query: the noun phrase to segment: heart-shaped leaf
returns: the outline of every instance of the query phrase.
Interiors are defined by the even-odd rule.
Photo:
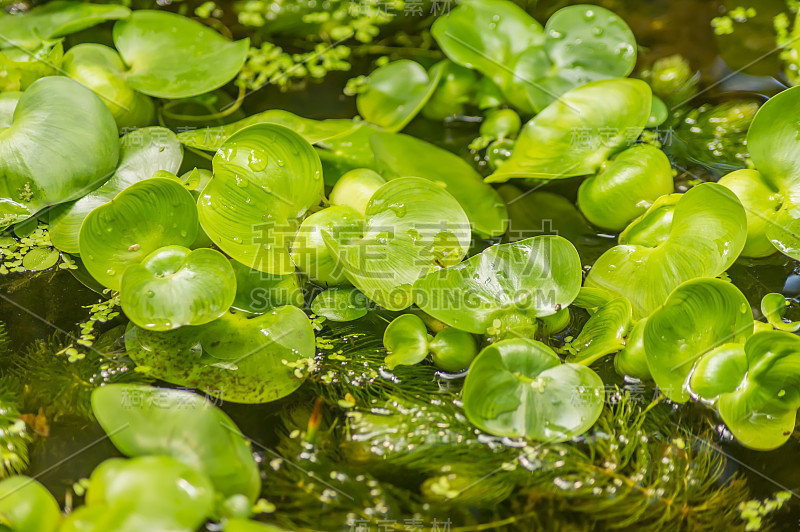
[[[80,198],[104,183],[111,175],[117,163],[119,148],[116,125],[109,110],[93,92],[74,81],[61,77],[46,77],[37,81],[27,89],[17,103],[12,125],[0,131],[0,227],[23,220],[44,207]]]
[[[336,236],[323,231],[325,242],[341,265],[351,283],[377,304],[391,310],[403,310],[412,304],[412,284],[420,277],[434,270],[458,263],[469,249],[471,235],[469,221],[458,202],[443,188],[428,180],[416,177],[405,177],[389,181],[374,194],[367,207],[362,238],[354,242],[337,240]]]
[[[108,288],[119,290],[123,274],[129,265],[139,263],[148,255],[161,247],[173,245],[187,247],[194,241],[198,228],[195,202],[190,192],[177,180],[159,177],[136,182],[123,190],[111,201],[95,208],[86,216],[80,229],[79,240],[80,255],[86,268],[95,279]]]
[[[126,335],[126,349],[130,357],[139,365],[149,367],[151,374],[161,379],[178,385],[196,387],[224,397],[226,401],[245,403],[266,403],[289,395],[301,385],[304,379],[288,365],[315,356],[315,342],[313,328],[304,312],[295,306],[282,306],[258,316],[251,316],[241,313],[228,313],[214,321],[202,326],[188,327],[166,332],[158,332],[137,328],[130,330]]]
[[[210,478],[217,492],[227,497],[242,494],[254,502],[260,491],[261,481],[258,468],[248,443],[232,420],[204,397],[187,391],[128,384],[111,384],[94,389],[91,399],[93,413],[113,444],[124,455],[133,457],[155,455],[168,456],[205,474]]]
[[[213,158],[214,177],[204,189],[198,201],[199,221],[205,232],[217,246],[234,259],[258,271],[283,275],[294,272],[295,268],[290,256],[289,248],[299,224],[298,218],[320,201],[323,191],[320,160],[311,145],[298,134],[278,124],[257,124],[239,131],[229,138]]]
[[[595,262],[586,279],[586,286],[602,289],[630,300],[633,308],[634,319],[645,317],[666,300],[667,296],[682,282],[699,277],[714,277],[725,271],[739,256],[746,239],[746,217],[744,209],[734,194],[726,188],[714,183],[705,183],[688,190],[675,205],[668,237],[653,245],[639,244],[619,245],[607,251]]]
[[[577,364],[563,364],[555,353],[541,342],[518,338],[498,342],[483,349],[471,364],[463,389],[464,412],[472,423],[482,430],[497,436],[521,437],[550,442],[565,441],[583,433],[593,425],[602,411],[604,400],[603,381],[588,367]]]
[[[383,338],[383,344],[387,351],[385,362],[388,368],[392,370],[399,365],[414,365],[425,359],[428,353],[428,338],[427,329],[421,318],[413,314],[405,314],[393,320],[386,328]]]
[[[249,47],[249,39],[233,42],[229,41],[211,28],[178,14],[163,11],[137,10],[131,16],[116,23],[113,30],[114,43],[129,70],[126,77],[131,86],[138,91],[151,96],[163,98],[183,98],[198,95],[217,89],[235,77],[245,61]]]
[[[126,188],[137,182],[150,178],[158,171],[178,172],[183,156],[182,149],[175,136],[170,130],[160,127],[148,127],[130,132],[119,140],[120,154],[118,166],[111,178],[95,190],[73,203],[57,207],[50,213],[50,236],[53,243],[57,248],[68,253],[78,253],[80,227],[84,220],[93,209],[109,202]]]
[[[625,298],[617,298],[600,307],[588,320],[572,343],[576,353],[567,357],[568,362],[580,363],[588,366],[602,357],[621,350],[625,345],[625,338],[631,326],[632,310],[630,302]]]
[[[311,305],[311,309],[314,314],[324,317],[332,321],[343,322],[352,321],[360,318],[366,315],[368,311],[369,302],[365,295],[355,288],[350,288],[343,287],[339,288],[330,288],[320,293],[313,301]]]
[[[126,268],[121,281],[121,306],[127,317],[138,326],[149,330],[162,331],[175,329],[187,325],[201,325],[221,317],[233,303],[236,293],[236,283],[233,270],[227,258],[216,250],[203,248],[192,251],[180,246],[167,246],[158,249],[144,258],[141,262]]]
[[[461,263],[432,273],[418,280],[414,286],[415,303],[425,312],[449,325],[468,332],[482,334],[495,325],[504,326],[519,319],[532,320],[537,317],[552,315],[570,304],[579,293],[582,277],[580,259],[577,252],[570,242],[560,236],[548,236],[534,237],[509,244],[495,245]]]

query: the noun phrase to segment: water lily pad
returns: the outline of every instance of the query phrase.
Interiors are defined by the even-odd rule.
[[[138,326],[149,330],[160,331],[171,330],[187,325],[201,325],[221,317],[233,303],[236,293],[236,285],[233,268],[227,258],[216,250],[203,248],[192,251],[182,246],[166,246],[158,249],[142,259],[140,263],[131,265],[125,269],[121,282],[121,306],[127,317]]]
[[[12,125],[0,132],[0,226],[23,220],[44,207],[76,199],[90,192],[104,183],[111,175],[117,163],[119,152],[116,126],[109,110],[93,92],[74,81],[61,77],[46,77],[37,81],[27,89],[17,103]]]
[[[548,347],[537,341],[518,338],[498,342],[483,349],[472,363],[464,385],[463,393],[464,411],[470,421],[480,429],[497,436],[520,437],[550,442],[570,440],[588,430],[598,418],[603,408],[604,392],[602,380],[588,367],[577,364],[562,364],[557,355]]]
[[[119,162],[115,171],[108,181],[95,190],[73,203],[57,207],[50,213],[50,236],[53,243],[58,249],[70,253],[78,253],[80,227],[84,220],[93,209],[109,202],[126,188],[135,183],[150,178],[158,171],[178,172],[183,156],[182,149],[175,136],[170,130],[160,127],[147,127],[130,132],[119,140],[120,151]]]
[[[340,288],[330,288],[320,293],[313,301],[311,305],[311,309],[314,314],[324,317],[332,321],[343,322],[352,321],[365,316],[368,311],[369,301],[366,296],[357,289],[342,287]]]
[[[425,359],[428,353],[428,340],[427,329],[422,319],[413,314],[405,314],[393,320],[385,330],[383,338],[383,344],[387,351],[385,362],[388,368],[392,370],[399,365],[414,365]]]
[[[114,25],[113,34],[115,46],[129,68],[126,77],[131,86],[138,91],[151,96],[163,98],[183,98],[201,94],[217,89],[235,77],[245,61],[249,47],[249,38],[231,42],[209,27],[183,16],[165,11],[137,10],[127,18],[119,21]]]
[[[217,246],[234,259],[255,270],[282,275],[292,273],[295,269],[289,249],[299,225],[299,218],[311,207],[320,201],[323,191],[320,160],[311,145],[297,133],[283,126],[275,124],[257,124],[239,131],[229,138],[213,158],[214,177],[204,189],[198,201],[199,221],[205,232]]]
[[[94,208],[86,217],[81,226],[79,237],[80,254],[86,268],[95,279],[108,288],[119,290],[124,271],[129,265],[138,263],[155,250],[168,245],[188,246],[194,241],[197,230],[197,210],[191,193],[177,180],[159,177],[137,182],[123,190],[112,201]]]

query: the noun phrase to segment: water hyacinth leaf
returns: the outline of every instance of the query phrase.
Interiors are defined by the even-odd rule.
[[[675,205],[668,236],[655,245],[634,244],[620,245],[608,250],[595,262],[586,279],[585,286],[603,289],[615,295],[627,297],[631,301],[635,320],[647,316],[667,299],[668,295],[682,282],[699,277],[715,277],[725,271],[738,258],[746,239],[746,214],[740,202],[729,189],[714,183],[705,183],[688,190]]]
[[[748,368],[747,356],[743,345],[739,343],[727,343],[714,348],[699,359],[692,370],[688,384],[692,393],[706,400],[713,400],[721,394],[734,391],[739,385]]]
[[[356,241],[362,237],[363,229],[363,216],[350,207],[342,206],[331,206],[308,216],[302,223],[291,246],[291,255],[295,265],[313,281],[328,286],[347,284],[347,279],[343,268],[334,255],[326,246],[323,236],[323,232],[327,233],[339,242],[344,243]]]
[[[426,178],[440,185],[458,201],[467,215],[474,231],[484,236],[500,236],[506,232],[508,215],[505,203],[494,189],[482,182],[481,177],[471,165],[456,155],[422,140],[403,134],[377,133],[371,135],[370,140],[376,164],[382,175],[389,179],[406,176],[412,176]],[[409,158],[410,153],[416,154]]]
[[[313,120],[299,116],[284,110],[273,109],[262,112],[223,126],[199,128],[178,133],[178,138],[182,144],[198,149],[209,151],[217,151],[227,139],[235,133],[247,127],[258,124],[267,123],[282,125],[296,132],[311,144],[316,144],[345,134],[360,126],[351,120],[330,119],[326,120]]]
[[[23,93],[16,106],[12,125],[0,132],[0,226],[4,226],[24,219],[45,207],[79,198],[101,185],[110,177],[117,163],[119,147],[116,125],[109,110],[92,91],[74,81],[61,77],[46,77],[37,81]]]
[[[194,387],[215,394],[224,393],[224,401],[253,404],[270,402],[289,395],[304,382],[303,376],[287,365],[314,357],[315,347],[314,330],[303,310],[293,306],[282,306],[257,316],[240,313],[228,313],[216,320],[205,325],[160,332],[131,327],[126,336],[126,352],[139,365],[149,367],[152,375],[176,385]]]
[[[634,143],[647,123],[651,105],[651,90],[644,81],[633,79],[613,79],[591,82],[567,92],[527,123],[520,133],[511,158],[485,180],[489,182],[502,182],[519,177],[557,179],[573,176],[593,174],[615,151]],[[601,100],[604,105],[596,105]]]
[[[311,145],[298,134],[283,126],[275,124],[257,124],[241,130],[230,137],[213,158],[214,177],[205,188],[197,202],[200,224],[212,241],[232,258],[255,270],[282,275],[293,273],[295,269],[289,249],[299,224],[298,218],[320,201],[323,191],[320,160]]]
[[[600,307],[588,320],[576,338],[572,341],[572,346],[576,348],[577,354],[567,356],[567,362],[579,363],[587,366],[604,356],[621,350],[625,345],[625,338],[631,326],[632,310],[630,302],[625,298],[616,298]]]
[[[412,60],[402,59],[382,66],[370,73],[363,92],[357,94],[356,103],[359,114],[367,121],[391,132],[402,130],[419,112],[430,98],[439,82],[442,71],[441,65],[432,68],[430,74],[418,63]]]
[[[0,93],[0,128],[6,128],[12,125],[14,113],[19,100],[23,93],[19,91],[10,91],[6,92]]]
[[[117,123],[118,128],[122,131],[132,128],[146,126],[155,122],[155,104],[150,97],[135,90],[127,80],[126,67],[117,51],[104,45],[93,43],[82,43],[69,49],[64,58],[62,68],[64,74],[90,88],[98,94],[111,111]]]
[[[581,185],[578,192],[578,204],[585,217],[592,223],[599,227],[615,231],[623,231],[630,221],[643,214],[660,197],[673,192],[674,188],[671,165],[665,154],[658,148],[648,145],[637,145],[624,150],[607,163],[598,173],[586,179]]]
[[[59,75],[64,55],[62,42],[58,41],[47,41],[33,52],[22,49],[6,49],[0,52],[0,91],[24,91],[34,82],[42,77]]]
[[[340,288],[330,288],[320,293],[313,301],[311,305],[311,309],[314,314],[324,317],[332,321],[343,322],[352,321],[365,316],[368,311],[369,302],[365,295],[355,288],[350,288],[342,287]]]
[[[187,391],[130,384],[110,384],[93,390],[91,401],[93,413],[113,444],[122,454],[132,457],[156,455],[165,455],[206,474],[212,482],[217,492],[225,496],[244,495],[254,502],[259,493],[261,482],[257,464],[253,458],[249,444],[232,420],[204,397]]]
[[[389,181],[374,194],[366,209],[363,238],[352,242],[342,242],[329,233],[323,232],[324,241],[342,266],[349,281],[375,303],[390,310],[403,310],[412,304],[412,284],[420,277],[434,270],[458,263],[464,256],[469,248],[471,237],[469,220],[457,201],[441,187],[428,180],[416,177],[404,177]]]
[[[249,47],[249,38],[233,42],[229,41],[213,29],[181,15],[162,11],[136,10],[131,16],[116,23],[113,29],[114,44],[125,62],[129,67],[126,78],[134,89],[150,96],[175,99],[198,95],[217,89],[235,77],[245,61]]]
[[[325,183],[330,186],[334,186],[340,177],[349,171],[360,168],[378,169],[370,142],[370,137],[380,130],[367,122],[353,122],[355,128],[340,135],[317,143],[317,152],[325,168],[324,175]]]
[[[80,532],[89,529],[104,529],[106,523],[114,523],[115,530],[195,530],[213,513],[215,498],[214,486],[205,474],[168,456],[142,456],[130,459],[112,458],[100,463],[91,474],[86,492],[86,504],[69,515],[60,530],[64,532]]]
[[[741,255],[748,257],[765,257],[774,253],[776,249],[772,242],[767,237],[767,229],[776,222],[773,221],[776,213],[781,209],[782,197],[775,187],[766,180],[763,174],[756,170],[748,169],[734,171],[722,177],[718,183],[732,190],[743,204],[747,215],[747,240]]]
[[[483,349],[472,363],[464,384],[463,395],[464,411],[469,420],[481,430],[497,436],[520,437],[550,442],[566,441],[588,430],[599,417],[604,401],[603,382],[589,367],[577,364],[563,364],[553,350],[538,341],[516,338],[498,342]]]
[[[769,293],[762,298],[761,305],[761,311],[771,325],[776,329],[790,332],[794,332],[800,329],[800,322],[785,322],[784,318],[788,304],[786,299],[781,293]]]
[[[445,371],[454,372],[466,369],[478,353],[478,345],[472,334],[451,327],[447,327],[437,333],[433,339],[428,344],[428,348],[435,366]]]
[[[780,446],[788,440],[794,430],[797,412],[800,402],[800,337],[784,331],[768,331],[755,334],[745,344],[748,366],[746,375],[740,386],[734,391],[721,395],[718,402],[718,410],[723,420],[739,442],[753,450],[771,450]]]
[[[425,359],[428,353],[428,336],[426,327],[421,318],[413,314],[405,314],[393,320],[384,331],[383,342],[388,354],[385,359],[386,366],[392,371],[397,365],[414,365]]]
[[[661,196],[640,216],[631,222],[618,236],[618,242],[622,245],[639,245],[649,247],[655,247],[669,239],[676,203],[682,199],[683,194],[675,193]]]
[[[329,195],[329,200],[332,205],[337,206],[347,206],[353,209],[363,217],[370,199],[378,189],[386,183],[386,179],[376,172],[367,168],[358,168],[350,171],[341,176],[333,187]]]
[[[498,320],[502,321],[516,317],[529,318],[552,315],[570,304],[578,296],[582,279],[580,259],[573,245],[563,237],[546,235],[531,238],[512,243],[493,246],[459,264],[432,273],[418,280],[414,286],[415,302],[423,311],[453,327],[476,334],[483,334]]]
[[[96,25],[108,20],[125,18],[131,14],[130,9],[121,5],[106,4],[95,4],[84,2],[59,0],[38,6],[25,13],[12,15],[5,13],[0,15],[0,48],[13,48],[17,47],[31,50],[40,45],[42,39],[51,39],[71,34]]]
[[[201,325],[219,318],[229,309],[236,295],[236,283],[233,269],[225,256],[213,249],[203,248],[192,251],[182,246],[165,246],[146,256],[140,263],[131,265],[125,269],[121,282],[121,306],[127,317],[138,326],[149,330],[160,331],[170,330],[189,325]]]
[[[236,309],[254,314],[263,314],[272,309],[286,305],[302,307],[304,303],[304,295],[300,277],[296,274],[281,275],[269,274],[252,269],[232,259],[230,263],[235,273],[236,289],[236,295],[231,306]]]
[[[465,106],[471,102],[478,78],[474,71],[445,59],[433,67],[441,70],[440,80],[431,97],[422,109],[423,116],[432,120],[441,120],[464,113]]]
[[[178,172],[183,156],[182,149],[175,136],[170,130],[162,127],[148,127],[129,132],[119,140],[120,152],[118,165],[112,176],[98,188],[73,203],[57,207],[50,212],[50,239],[57,248],[68,253],[79,253],[79,235],[81,224],[92,210],[111,201],[126,188],[137,182],[151,178],[156,171]]]
[[[36,480],[26,476],[13,476],[0,481],[0,522],[15,532],[54,532],[58,529],[61,518],[61,512],[58,503],[48,490]]]
[[[624,348],[618,352],[614,359],[614,364],[616,372],[623,377],[627,376],[646,381],[652,380],[649,367],[647,363],[647,358],[644,345],[644,334],[647,318],[637,321],[631,329],[625,342]]]
[[[196,205],[191,194],[179,181],[167,178],[151,178],[133,184],[122,191],[111,201],[95,208],[86,216],[80,230],[79,239],[80,255],[87,270],[98,282],[114,290],[119,290],[124,271],[129,265],[139,263],[152,252],[162,247],[173,245],[188,247],[194,240],[198,229]]]
[[[686,402],[690,397],[688,381],[695,364],[711,350],[725,343],[742,342],[754,333],[752,312],[746,298],[733,284],[717,279],[700,278],[687,281],[679,286],[669,295],[664,304],[649,316],[645,328],[643,340],[650,373],[662,392],[670,399],[676,402]],[[737,382],[745,375],[740,375]]]

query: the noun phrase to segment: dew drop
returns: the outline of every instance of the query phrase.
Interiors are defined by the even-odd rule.
[[[596,15],[594,11],[590,9],[585,12],[584,16],[585,20],[590,21],[594,20]]]
[[[592,29],[592,33],[596,36],[602,36],[604,32],[604,29],[602,28],[603,27],[597,26]]]

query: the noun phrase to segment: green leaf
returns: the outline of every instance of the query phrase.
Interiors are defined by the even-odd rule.
[[[599,227],[615,231],[622,231],[630,221],[643,214],[660,197],[673,192],[674,187],[670,162],[664,153],[659,149],[649,145],[637,145],[624,150],[613,158],[596,174],[586,179],[581,185],[578,191],[578,204],[581,211],[588,220]]]
[[[154,251],[137,264],[133,264],[124,270],[120,287],[122,308],[128,318],[138,326],[149,330],[162,331],[175,329],[187,325],[203,325],[224,315],[233,302],[236,294],[236,285],[233,268],[227,258],[216,250],[203,248],[192,251],[182,246],[165,246]]]
[[[27,252],[22,261],[22,265],[26,270],[35,271],[45,270],[55,265],[61,256],[58,250],[47,247],[36,247]]]
[[[182,463],[168,456],[142,456],[133,459],[111,458],[98,465],[90,476],[86,494],[86,504],[69,515],[61,528],[61,532],[80,532],[89,529],[102,529],[113,523],[114,530],[196,530],[214,511],[215,493],[210,480],[204,473],[196,470],[189,464]]]
[[[624,377],[627,376],[642,380],[652,380],[647,360],[644,344],[644,334],[647,318],[645,318],[636,322],[631,329],[625,342],[625,346],[622,350],[618,352],[614,359],[614,366],[618,374]]]
[[[782,205],[782,196],[773,185],[760,172],[750,169],[742,169],[730,173],[722,177],[718,183],[732,190],[743,204],[747,217],[747,240],[741,255],[749,257],[765,257],[774,253],[776,247],[767,237],[768,228],[775,223],[775,218]]]
[[[733,284],[717,279],[701,279],[689,280],[677,287],[666,299],[665,303],[648,318],[645,328],[643,341],[650,373],[662,392],[673,401],[684,402],[690,398],[688,381],[695,364],[710,351],[724,344],[742,342],[754,333],[752,312],[746,298]],[[743,374],[735,378],[734,383],[741,380]]]
[[[748,366],[748,370],[742,383],[735,391],[721,395],[718,404],[719,413],[730,430],[744,446],[758,450],[772,450],[786,442],[794,431],[797,411],[800,402],[800,337],[784,331],[768,331],[755,334],[745,344]]]
[[[311,144],[315,144],[344,135],[360,126],[351,120],[328,119],[319,121],[305,118],[283,110],[273,109],[262,112],[223,126],[198,128],[179,133],[178,138],[183,145],[207,151],[217,151],[230,136],[239,131],[252,125],[267,123],[282,125],[299,134]]]
[[[58,41],[46,41],[33,52],[22,49],[6,49],[0,52],[0,91],[23,91],[40,78],[48,76],[55,76],[61,74],[61,66],[64,54],[62,42]],[[2,40],[2,35],[0,35],[0,43]]]
[[[439,82],[442,71],[441,66],[434,67],[429,74],[419,63],[411,60],[403,59],[383,65],[370,73],[364,91],[358,94],[356,101],[358,112],[366,121],[381,127],[390,132],[400,131],[415,117],[431,97]]]
[[[748,364],[744,346],[739,343],[725,343],[713,349],[699,359],[692,370],[688,385],[692,393],[706,400],[713,400],[723,393],[734,391],[739,385],[748,368]]]
[[[332,321],[343,322],[352,321],[365,316],[368,311],[369,302],[365,295],[355,288],[343,288],[330,288],[320,293],[313,301],[311,305],[311,309],[314,314],[324,317]]]
[[[348,283],[343,267],[325,244],[323,233],[326,232],[339,242],[348,243],[359,240],[362,236],[364,223],[362,215],[349,207],[343,206],[331,206],[309,216],[303,221],[291,246],[291,255],[295,265],[313,281],[326,286],[334,286]]]
[[[293,273],[286,275],[275,275],[253,270],[237,261],[231,260],[230,263],[235,273],[236,287],[236,295],[232,304],[233,308],[254,314],[263,314],[275,308],[286,305],[302,307],[304,303],[304,297],[302,285],[299,275]]]
[[[13,124],[13,115],[19,100],[23,93],[18,91],[12,91],[0,93],[0,129],[7,128]]]
[[[249,39],[232,42],[210,28],[186,17],[165,11],[137,10],[131,16],[116,23],[113,30],[114,44],[128,67],[127,79],[134,89],[150,96],[175,99],[199,95],[221,87],[234,78],[244,63],[249,49]]]
[[[788,322],[783,321],[788,303],[785,297],[779,293],[769,293],[762,298],[761,305],[761,311],[771,325],[776,329],[790,332],[794,332],[800,329],[800,322]]]
[[[422,277],[414,285],[415,303],[425,312],[451,326],[471,333],[484,334],[498,320],[502,322],[518,316],[531,318],[552,315],[570,304],[579,293],[582,277],[579,255],[570,242],[560,236],[539,236],[512,243],[492,246],[461,263]]]
[[[293,306],[282,306],[256,317],[241,313],[228,313],[214,321],[202,326],[190,326],[167,332],[157,332],[133,327],[126,335],[126,352],[137,364],[151,368],[151,374],[161,379],[178,385],[198,388],[228,401],[240,403],[266,403],[289,395],[303,383],[304,377],[287,364],[296,364],[303,359],[313,358],[315,351],[314,331],[303,310]]]
[[[726,188],[714,183],[704,183],[687,191],[675,205],[668,236],[654,245],[650,243],[619,245],[607,251],[595,262],[586,279],[586,286],[603,289],[616,295],[626,297],[632,302],[634,319],[645,317],[658,307],[678,285],[687,280],[700,277],[715,277],[722,273],[735,261],[744,245],[746,237],[746,217],[744,209],[734,194]]]
[[[125,131],[131,128],[147,126],[155,122],[155,105],[150,97],[135,90],[127,79],[126,66],[117,51],[104,45],[92,43],[82,43],[70,48],[64,57],[62,73],[90,88],[98,94],[111,111],[120,130]]]
[[[349,171],[340,177],[335,184],[329,195],[329,202],[335,206],[347,206],[352,208],[363,217],[370,199],[378,189],[386,183],[386,179],[376,172],[366,168],[360,168]]]
[[[583,433],[593,425],[602,411],[604,400],[603,382],[591,368],[577,364],[561,364],[560,359],[550,348],[537,341],[518,338],[498,342],[483,349],[472,363],[464,384],[463,395],[464,411],[468,419],[481,430],[497,436],[520,437],[550,442],[565,441]]]
[[[197,231],[197,210],[191,193],[178,181],[167,178],[151,178],[131,184],[109,202],[94,208],[86,217],[81,226],[79,237],[80,254],[86,268],[95,279],[108,288],[119,290],[124,271],[129,265],[139,263],[148,255],[161,247],[173,245],[186,247],[194,241]]]
[[[384,331],[383,344],[387,352],[385,362],[390,371],[399,365],[413,365],[417,364],[426,358],[428,353],[428,337],[426,327],[422,319],[413,314],[405,314],[393,320]]]
[[[620,245],[637,245],[649,247],[656,247],[668,239],[671,231],[675,206],[684,194],[675,193],[661,196],[644,213],[634,220],[620,233],[618,240]]]
[[[438,332],[428,344],[428,348],[435,366],[445,371],[454,372],[466,369],[478,353],[478,345],[473,335],[452,327],[447,327]]]
[[[227,497],[242,494],[254,502],[259,494],[261,483],[258,467],[253,458],[249,444],[229,417],[204,397],[187,391],[128,384],[110,384],[93,390],[91,401],[95,416],[113,444],[124,455],[133,457],[156,455],[168,456],[209,476],[217,492]]]
[[[34,479],[24,476],[13,476],[0,481],[0,523],[9,527],[15,532],[54,532],[59,529],[61,518],[60,507],[55,499],[45,487]]]
[[[119,19],[129,16],[131,12],[127,7],[111,4],[107,5],[73,1],[62,1],[58,0],[33,8],[29,12],[15,15],[4,13],[0,15],[0,48],[10,48],[19,47],[27,49],[33,49],[40,45],[41,39],[51,39],[68,35],[96,25],[108,20]]]
[[[601,306],[588,320],[572,343],[577,350],[576,354],[567,356],[567,362],[581,363],[588,366],[600,358],[621,350],[625,345],[625,338],[631,326],[632,310],[630,302],[625,298],[616,298]]]
[[[116,125],[109,110],[95,94],[78,83],[63,77],[47,77],[37,81],[26,90],[17,103],[12,126],[0,131],[0,226],[22,220],[45,207],[79,198],[101,185],[110,177],[117,163],[119,148]]]
[[[613,79],[589,83],[568,92],[527,123],[520,134],[510,159],[487,178],[487,182],[501,182],[518,177],[557,179],[573,176],[592,174],[617,150],[633,144],[647,123],[651,105],[651,90],[644,81],[632,79]]]
[[[390,310],[403,310],[412,304],[412,284],[420,277],[434,270],[458,263],[469,249],[471,235],[469,221],[457,201],[443,188],[428,180],[416,177],[404,177],[389,181],[374,194],[366,209],[363,237],[356,241],[338,240],[335,235],[323,231],[325,243],[342,266],[349,281],[377,304]]]
[[[295,268],[290,256],[289,248],[299,224],[298,218],[320,201],[323,191],[322,171],[319,159],[311,145],[298,134],[283,126],[275,124],[257,124],[239,131],[230,137],[215,155],[213,161],[214,177],[204,189],[198,201],[199,220],[204,231],[217,246],[231,257],[255,270],[282,275],[294,272]]]
[[[407,135],[375,132],[370,138],[375,162],[380,172],[388,179],[409,176],[425,178],[441,186],[457,200],[467,215],[474,231],[482,235],[491,236],[500,236],[506,232],[508,213],[505,204],[496,191],[482,182],[481,177],[471,165],[456,155],[422,140]]]
[[[152,177],[156,171],[178,172],[183,156],[182,149],[175,136],[170,130],[160,127],[148,127],[130,132],[119,140],[120,151],[119,162],[111,178],[95,190],[73,203],[57,207],[50,213],[50,239],[57,248],[68,253],[79,253],[79,234],[82,222],[94,208],[109,202],[125,189],[135,183]]]

